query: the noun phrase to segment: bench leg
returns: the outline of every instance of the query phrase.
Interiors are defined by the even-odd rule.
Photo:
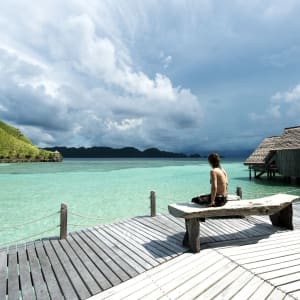
[[[270,215],[270,219],[272,223],[274,226],[285,227],[285,228],[293,230],[293,211],[292,204],[289,205],[277,213]]]
[[[185,219],[186,231],[183,241],[183,245],[189,247],[193,253],[197,253],[200,252],[200,227],[199,220],[198,218],[195,218],[191,219]]]

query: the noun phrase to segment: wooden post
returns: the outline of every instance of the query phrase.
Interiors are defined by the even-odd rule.
[[[241,187],[237,187],[236,192],[237,195],[241,197],[239,198],[242,199],[242,188]]]
[[[60,239],[66,239],[67,235],[67,205],[62,203],[61,205],[60,216]]]
[[[249,179],[252,180],[252,170],[250,166],[249,169]]]
[[[151,191],[150,194],[150,203],[151,213],[151,217],[157,216],[156,215],[156,196],[154,191]]]

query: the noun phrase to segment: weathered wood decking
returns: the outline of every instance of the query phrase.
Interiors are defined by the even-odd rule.
[[[300,296],[300,203],[294,205],[294,217],[295,231],[288,231],[270,225],[265,217],[251,217],[243,219],[208,219],[201,227],[202,252],[198,254],[190,254],[181,244],[185,229],[183,221],[165,214],[155,217],[139,217],[109,225],[105,225],[71,233],[66,240],[47,239],[0,250],[0,299],[86,299],[94,295],[96,299],[141,299],[157,299],[161,297],[167,299],[191,299],[199,297],[203,299],[219,298],[228,299],[234,295],[239,299],[264,299],[269,296],[273,299],[294,299]]]

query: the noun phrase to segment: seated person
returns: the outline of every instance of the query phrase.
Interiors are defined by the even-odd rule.
[[[227,201],[227,186],[228,184],[227,175],[225,171],[220,164],[221,161],[219,155],[215,153],[211,153],[208,157],[208,161],[212,168],[210,172],[211,193],[207,195],[203,195],[193,198],[192,202],[200,204],[206,204],[211,207],[218,206],[224,206]]]

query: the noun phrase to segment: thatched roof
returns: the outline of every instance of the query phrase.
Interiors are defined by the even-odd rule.
[[[270,151],[275,150],[276,148],[277,143],[281,138],[282,137],[275,136],[273,137],[269,137],[264,139],[254,152],[249,156],[245,162],[245,165],[263,165],[266,163],[266,159],[269,155]]]
[[[300,126],[295,127],[285,128],[283,133],[280,139],[277,143],[276,150],[289,149],[300,149]]]
[[[296,126],[298,127],[293,127],[285,128],[282,136],[277,136],[265,138],[258,147],[247,159],[244,164],[247,165],[264,165],[268,163],[270,158],[276,150],[293,149],[300,149],[300,126]]]

